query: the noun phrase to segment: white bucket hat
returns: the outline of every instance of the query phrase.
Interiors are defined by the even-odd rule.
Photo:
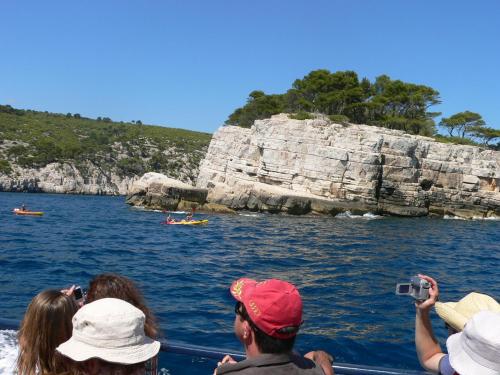
[[[457,302],[448,302],[444,303],[440,302],[436,302],[435,307],[437,314],[448,324],[457,331],[461,331],[469,319],[480,311],[487,311],[500,312],[500,304],[493,298],[484,294],[473,292],[467,295]]]
[[[463,331],[450,336],[447,341],[447,346],[451,365],[455,371],[462,375],[500,375],[500,313],[488,311],[482,311],[472,317],[472,318],[466,325]]]
[[[127,364],[141,363],[155,356],[159,352],[160,343],[146,336],[144,332],[145,315],[137,308],[125,301],[113,298],[104,298],[85,305],[75,314],[72,320],[73,326],[72,337],[67,341],[59,345],[56,350],[62,354],[76,361],[84,361],[91,358],[99,358],[108,362]]]

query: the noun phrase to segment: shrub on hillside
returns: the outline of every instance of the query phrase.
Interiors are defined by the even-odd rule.
[[[1,159],[0,160],[0,174],[4,174],[9,175],[12,171],[12,169],[9,162],[7,160]]]

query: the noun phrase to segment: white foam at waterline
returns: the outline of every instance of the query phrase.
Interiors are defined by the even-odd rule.
[[[449,215],[445,215],[444,214],[443,219],[448,220],[468,220],[465,218],[459,217],[457,216]]]
[[[7,375],[11,375],[15,373],[14,371],[18,354],[17,337],[17,332],[12,330],[0,330],[0,374]]]
[[[346,211],[338,214],[334,217],[336,218],[340,218],[359,219],[363,219],[367,220],[380,219],[384,217],[382,216],[371,213],[366,213],[362,215],[355,215],[350,212],[351,211]]]
[[[149,212],[162,212],[162,210],[152,209],[146,208],[148,207],[138,206],[131,206],[130,208],[134,210]]]
[[[500,217],[493,216],[489,217],[483,217],[475,216],[470,219],[457,216],[449,215],[445,215],[444,214],[443,219],[448,220],[464,220],[483,221],[500,221]]]
[[[365,218],[370,219],[382,219],[383,217],[384,216],[374,214],[372,213],[366,213],[362,216]]]
[[[142,206],[130,206],[131,209],[138,210],[147,210]]]
[[[496,221],[500,220],[500,217],[494,217],[496,216],[488,217],[477,217],[475,216],[471,219],[474,220],[479,220],[479,221],[483,220]]]
[[[259,217],[263,215],[258,214],[252,214],[240,213],[237,215],[247,217]]]

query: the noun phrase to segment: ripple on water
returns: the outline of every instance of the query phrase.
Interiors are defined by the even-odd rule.
[[[498,297],[500,293],[496,272],[500,264],[500,223],[496,221],[467,221],[428,219],[295,217],[246,213],[242,215],[196,215],[211,221],[204,227],[162,226],[163,214],[128,208],[121,197],[96,197],[22,194],[29,205],[48,212],[41,220],[22,220],[0,211],[0,296],[0,316],[20,319],[33,295],[43,289],[63,287],[73,284],[85,286],[94,275],[103,272],[116,272],[131,277],[139,284],[169,338],[190,343],[240,349],[232,331],[234,302],[227,291],[232,280],[244,276],[260,279],[275,277],[289,280],[298,286],[304,302],[304,326],[297,342],[298,350],[323,348],[332,352],[338,361],[418,369],[413,340],[414,307],[411,299],[394,295],[395,283],[405,281],[418,271],[433,275],[440,281],[442,300],[452,302],[472,290],[480,290]],[[186,359],[162,354],[161,367],[170,367],[172,374],[185,372]],[[0,193],[1,206],[12,207],[18,205],[20,195]],[[214,362],[206,361],[189,372],[196,374],[211,372]],[[445,333],[440,324],[436,324],[436,333],[443,343]],[[4,352],[0,346],[0,359]]]

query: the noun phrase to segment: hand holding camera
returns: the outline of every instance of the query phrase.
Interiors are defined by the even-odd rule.
[[[417,308],[422,309],[428,309],[433,306],[438,299],[439,293],[437,282],[432,278],[425,275],[419,274],[410,278],[410,283],[400,283],[396,285],[396,295],[409,295],[415,299]]]
[[[79,286],[76,286],[73,291],[73,295],[77,303],[84,302],[85,298],[85,293],[83,289]]]
[[[66,295],[74,298],[79,307],[82,307],[85,302],[86,295],[86,291],[79,286],[72,285],[69,289],[64,289],[60,291],[65,294],[67,294]]]

